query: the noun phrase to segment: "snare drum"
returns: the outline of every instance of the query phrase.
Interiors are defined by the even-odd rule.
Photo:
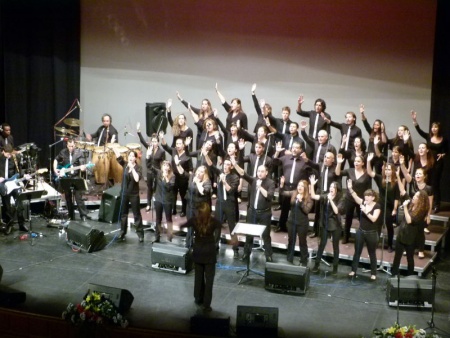
[[[75,141],[75,147],[78,149],[85,149],[86,143],[85,141]]]
[[[94,151],[95,147],[95,143],[93,142],[85,142],[85,148],[83,148],[89,151]]]
[[[141,165],[141,160],[142,154],[141,149],[141,145],[137,143],[129,143],[125,146],[131,151],[135,151],[137,154],[136,162],[140,165]]]
[[[114,153],[111,156],[109,178],[114,180],[114,183],[118,183],[122,182],[123,178],[123,169],[122,165],[120,165]],[[115,147],[117,151],[118,151],[125,162],[127,162],[127,160],[129,149],[125,147],[119,145],[119,147]]]
[[[107,152],[102,145],[101,147],[95,147],[93,150],[92,161],[95,166],[94,168],[95,182],[98,184],[103,184],[107,181],[110,168],[110,159]]]

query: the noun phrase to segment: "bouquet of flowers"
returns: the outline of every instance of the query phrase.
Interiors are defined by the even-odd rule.
[[[421,329],[416,329],[416,327],[411,325],[407,326],[400,326],[397,322],[394,326],[380,330],[378,329],[374,329],[373,332],[374,335],[373,338],[439,338],[439,336],[435,334],[427,334],[425,330]]]
[[[72,304],[73,303],[68,304],[67,309],[62,314],[62,318],[73,323],[74,325],[93,324],[99,324],[108,323],[114,325],[120,326],[124,328],[128,326],[129,322],[120,314],[118,309],[112,301],[103,295],[97,292],[92,292],[88,291],[82,302],[76,305]]]

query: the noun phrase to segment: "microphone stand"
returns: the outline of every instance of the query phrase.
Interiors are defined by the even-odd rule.
[[[392,182],[385,180],[386,181],[384,203],[384,213],[382,229],[382,242],[381,251],[380,264],[378,268],[377,267],[377,271],[381,271],[386,273],[391,276],[391,272],[388,269],[384,267],[383,262],[384,253],[385,237],[383,230],[387,230],[386,219],[387,213],[386,215],[387,209],[387,196],[389,183],[390,183],[392,188]]]

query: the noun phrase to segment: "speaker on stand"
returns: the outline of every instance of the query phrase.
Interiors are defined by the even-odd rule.
[[[168,121],[166,117],[166,103],[146,103],[146,132],[148,136],[150,136],[155,133],[159,133],[160,130],[166,132]]]

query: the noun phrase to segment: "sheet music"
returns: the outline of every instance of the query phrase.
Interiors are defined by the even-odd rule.
[[[246,223],[237,223],[232,233],[232,235],[237,234],[246,235],[257,236],[261,236],[264,231],[266,227],[265,225]]]

